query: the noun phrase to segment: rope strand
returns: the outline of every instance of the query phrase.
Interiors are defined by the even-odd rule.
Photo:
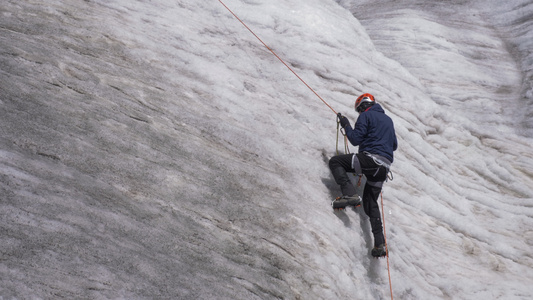
[[[338,113],[321,97],[321,96],[302,79],[285,61],[281,58],[264,42],[242,21],[239,17],[220,0],[219,1],[235,18],[263,44],[278,60],[282,63],[308,88],[330,109],[336,114]]]
[[[384,237],[386,248],[387,267],[388,273],[390,290],[391,296],[391,300],[393,300],[393,295],[391,277],[390,273],[389,254],[388,245],[386,235],[385,221],[384,214],[385,216],[384,211],[383,192],[381,192],[381,197],[382,215],[383,229],[384,233]]]
[[[338,117],[337,119],[337,128],[336,147],[336,155],[340,155],[339,148],[339,133],[342,134],[344,142],[344,154],[349,154],[350,152],[350,150],[348,144],[348,140],[346,135],[342,128],[340,128],[340,123]]]

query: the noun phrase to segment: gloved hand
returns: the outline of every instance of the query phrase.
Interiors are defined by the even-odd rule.
[[[341,115],[341,113],[338,113],[337,116],[339,121],[342,128],[344,128],[348,125],[350,125],[350,123],[348,119],[349,118],[345,118],[347,117]]]

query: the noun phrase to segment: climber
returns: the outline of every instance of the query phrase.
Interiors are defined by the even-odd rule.
[[[397,140],[393,122],[390,117],[386,115],[382,107],[375,100],[373,95],[366,93],[358,97],[355,103],[355,109],[359,116],[352,130],[349,119],[339,113],[338,118],[340,125],[344,130],[347,138],[353,146],[359,146],[358,153],[333,156],[329,161],[329,167],[336,182],[341,187],[342,196],[333,201],[343,201],[356,206],[361,205],[355,187],[346,173],[348,172],[366,176],[366,183],[364,187],[362,200],[365,213],[370,219],[371,228],[374,238],[374,247],[371,252],[372,256],[377,257],[387,256],[387,251],[378,201],[383,184],[386,180],[393,160],[393,153],[397,148]]]

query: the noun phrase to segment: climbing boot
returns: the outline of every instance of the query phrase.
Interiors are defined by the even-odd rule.
[[[373,257],[378,258],[387,256],[387,248],[385,244],[380,244],[382,245],[377,246],[372,249],[371,254]]]
[[[361,198],[357,195],[353,195],[355,196],[346,196],[338,197],[334,200],[332,201],[332,205],[333,209],[338,210],[344,210],[347,206],[351,206],[356,207],[361,205]]]

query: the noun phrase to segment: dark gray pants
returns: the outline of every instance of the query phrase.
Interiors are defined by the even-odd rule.
[[[365,175],[367,180],[363,192],[363,206],[365,213],[369,216],[373,235],[374,235],[374,245],[378,246],[385,243],[378,200],[383,184],[387,177],[388,171],[387,167],[379,164],[372,157],[362,153],[341,155],[332,157],[329,162],[329,166],[336,183],[340,185],[343,195],[348,196],[352,196],[356,194],[356,190],[347,173],[354,173],[358,175]],[[380,157],[380,159],[384,161],[389,164],[391,163]]]

